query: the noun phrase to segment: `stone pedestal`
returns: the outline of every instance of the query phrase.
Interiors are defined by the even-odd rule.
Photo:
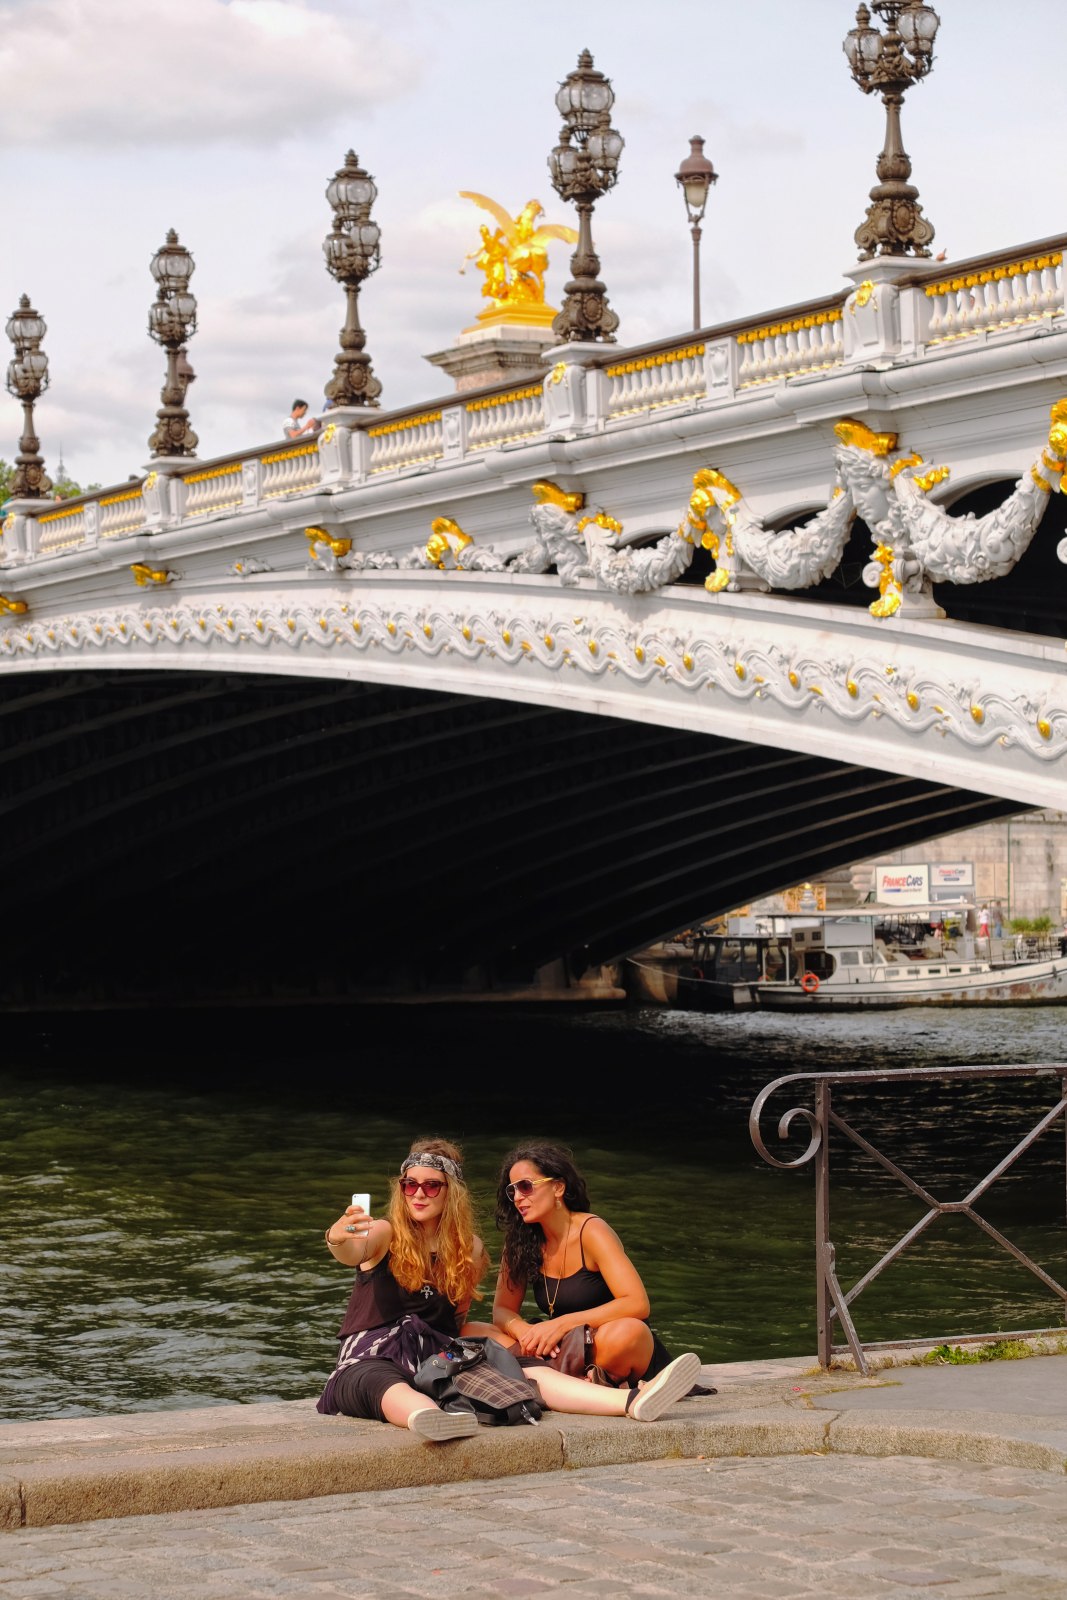
[[[432,364],[443,369],[453,380],[458,392],[502,383],[541,380],[546,370],[541,354],[558,342],[549,322],[509,322],[487,320],[465,330],[450,348],[424,357]]]

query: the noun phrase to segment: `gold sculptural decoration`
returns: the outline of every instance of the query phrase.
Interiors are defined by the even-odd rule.
[[[135,563],[130,565],[130,570],[138,587],[145,587],[150,584],[155,585],[164,585],[170,580],[172,575],[169,569],[153,569],[146,563]]]
[[[459,551],[473,543],[471,536],[467,535],[452,518],[438,517],[431,522],[431,537],[425,547],[426,560],[440,570],[445,570],[449,563],[449,557],[455,557]]]
[[[28,603],[23,600],[12,599],[0,593],[0,615],[13,614],[25,614],[28,610]]]
[[[563,490],[551,480],[538,480],[530,487],[535,503],[554,505],[568,513],[572,514],[585,507],[585,494],[581,491],[571,493]]]
[[[482,223],[480,248],[467,254],[464,262],[472,260],[485,277],[481,293],[490,303],[479,315],[477,324],[515,324],[550,327],[557,312],[545,303],[544,276],[548,266],[547,244],[551,239],[573,244],[579,238],[575,230],[564,225],[538,222],[545,210],[538,200],[530,200],[514,218],[500,205],[488,197],[472,191],[460,191],[460,198],[468,199],[490,213],[498,225],[494,231]]]
[[[340,558],[348,554],[352,546],[352,539],[336,537],[327,530],[318,526],[307,526],[304,531],[309,545],[309,557],[313,556],[317,546],[322,545],[329,549],[334,557]]]
[[[860,420],[848,418],[838,422],[834,428],[834,433],[843,444],[867,451],[878,457],[884,457],[897,448],[898,435],[894,433],[873,431]]]

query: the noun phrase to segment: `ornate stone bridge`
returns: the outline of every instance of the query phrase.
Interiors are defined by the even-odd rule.
[[[883,258],[853,270],[851,290],[639,350],[568,344],[551,353],[545,381],[469,393],[397,412],[338,409],[318,438],[206,462],[157,460],[143,478],[74,502],[9,502],[0,561],[3,869],[22,951],[9,994],[72,993],[105,970],[123,993],[193,979],[202,991],[278,971],[368,982],[518,982],[562,955],[575,973],[709,912],[855,858],[1032,805],[1063,806],[1067,773],[1063,468],[1067,454],[1067,336],[1060,237],[948,267]]]

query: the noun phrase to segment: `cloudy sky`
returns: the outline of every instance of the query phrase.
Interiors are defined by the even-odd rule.
[[[195,254],[200,326],[189,351],[198,376],[188,401],[205,458],[277,438],[294,394],[318,404],[337,349],[344,294],[326,274],[320,245],[331,223],[323,188],[351,146],[376,178],[384,264],[364,288],[361,306],[385,407],[424,402],[448,385],[421,357],[448,345],[480,308],[477,276],[457,271],[477,239],[481,214],[456,191],[481,190],[515,210],[536,196],[554,221],[573,221],[549,185],[545,160],[559,133],[553,93],[586,46],[616,87],[615,124],[626,140],[619,185],[599,206],[594,231],[622,345],[686,331],[691,311],[690,240],[674,171],[698,132],[721,175],[704,223],[704,321],[756,314],[841,287],[884,132],[882,106],[852,85],[840,44],[853,19],[851,0],[546,0],[524,6],[479,0],[178,0],[0,0],[0,153],[3,205],[0,313],[9,314],[25,291],[47,320],[52,386],[38,407],[38,430],[50,469],[61,445],[68,471],[81,481],[119,482],[147,461],[164,360],[146,334],[151,257],[172,226]],[[1067,228],[1062,150],[1064,43],[1062,0],[938,0],[942,23],[933,75],[908,95],[902,125],[925,212],[951,258],[1029,242]],[[6,394],[0,402],[0,457],[14,459],[22,413]],[[567,252],[558,251],[548,279],[557,305]]]

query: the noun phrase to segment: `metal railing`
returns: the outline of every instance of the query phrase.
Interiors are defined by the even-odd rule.
[[[1063,1302],[1067,1319],[1067,1289],[974,1209],[981,1197],[1062,1117],[1067,1135],[1067,1063],[1051,1064],[922,1068],[889,1072],[837,1072],[787,1075],[768,1084],[755,1099],[749,1118],[749,1133],[758,1152],[771,1165],[787,1169],[815,1163],[815,1223],[818,1360],[825,1369],[836,1355],[850,1350],[859,1372],[869,1373],[864,1351],[874,1346],[861,1342],[849,1309],[863,1291],[940,1217],[960,1214],[970,1219]],[[960,1199],[941,1201],[856,1130],[833,1106],[833,1090],[839,1086],[865,1087],[941,1081],[971,1083],[992,1078],[1047,1078],[1059,1080],[1059,1099],[993,1168]],[[830,1236],[830,1130],[837,1130],[889,1173],[928,1208],[924,1216],[901,1236],[846,1292],[838,1280],[835,1246]],[[787,1085],[813,1085],[815,1108],[793,1107],[778,1118],[778,1138],[787,1140],[795,1120],[806,1124],[810,1137],[807,1149],[793,1160],[781,1160],[766,1148],[759,1125],[768,1100]],[[842,1328],[848,1345],[832,1344],[835,1318]]]

